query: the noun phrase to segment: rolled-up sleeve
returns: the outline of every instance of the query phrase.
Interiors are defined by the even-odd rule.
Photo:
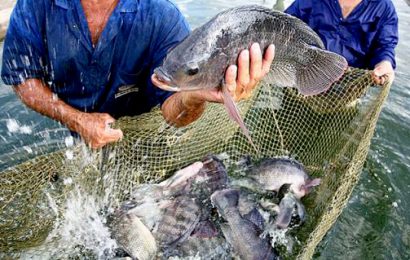
[[[158,26],[158,30],[155,30],[154,35],[156,44],[153,48],[153,60],[151,68],[151,75],[155,68],[161,65],[168,51],[183,40],[188,36],[190,32],[190,28],[188,24],[180,11],[170,2],[166,1],[166,3],[161,11],[164,15],[157,16],[162,20],[158,21],[162,25]],[[173,92],[165,91],[156,87],[152,83],[150,78],[148,84],[150,89],[153,89],[154,94],[156,98],[159,102],[161,106],[165,100],[173,94]]]
[[[18,85],[31,78],[37,78],[41,79],[45,77],[44,60],[44,44],[40,27],[42,22],[44,10],[39,0],[19,0],[16,5],[12,13],[3,49],[3,56],[1,76],[3,81],[8,85]]]
[[[375,65],[376,65],[382,61],[388,61],[392,63],[393,68],[396,68],[395,53],[395,48],[398,43],[398,17],[392,2],[390,1],[385,1],[388,3],[385,11],[379,24],[380,26],[378,33],[375,39],[372,47],[370,65],[373,69]]]

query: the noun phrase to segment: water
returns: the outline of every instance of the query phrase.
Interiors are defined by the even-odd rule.
[[[407,108],[406,103],[410,97],[410,74],[407,61],[410,60],[410,36],[407,31],[410,26],[410,9],[403,0],[393,0],[400,17],[400,41],[397,51],[397,60],[398,66],[395,81],[388,99],[379,120],[375,135],[373,139],[368,158],[359,183],[355,189],[347,207],[339,218],[335,226],[320,246],[319,251],[316,257],[324,259],[410,259],[410,156],[410,123],[410,112]],[[68,131],[62,126],[26,108],[16,97],[11,89],[0,82],[0,104],[2,113],[0,117],[0,170],[41,153],[66,145],[65,139],[68,135]],[[235,5],[250,4],[244,0],[229,1],[225,0],[175,0],[177,4],[186,16],[193,28],[199,25],[221,10]],[[107,236],[102,227],[104,220],[96,218],[94,223],[86,222],[88,227],[99,231],[101,236]],[[79,193],[72,201],[78,200],[92,208],[98,208],[99,202],[93,201]],[[104,245],[94,245],[95,241],[90,241],[89,248],[112,248],[114,243],[107,238],[100,241]],[[258,0],[251,3],[272,7],[275,1],[269,0],[264,1]],[[81,226],[81,223],[68,223],[68,227],[75,225]],[[84,212],[84,207],[79,207],[76,212]],[[0,51],[4,44],[0,43]]]

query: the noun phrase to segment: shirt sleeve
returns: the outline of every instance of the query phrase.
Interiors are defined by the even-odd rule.
[[[10,85],[18,85],[31,78],[44,78],[45,72],[44,66],[41,65],[44,64],[44,48],[40,24],[43,18],[43,13],[44,8],[41,7],[40,1],[32,0],[19,0],[16,5],[12,13],[3,49],[3,60],[1,76],[5,84]]]
[[[396,68],[395,53],[395,48],[398,43],[398,19],[396,11],[391,1],[387,1],[387,7],[385,11],[379,24],[380,26],[379,31],[377,34],[372,47],[370,65],[372,69],[376,65],[382,61],[386,60],[391,62],[393,68]]]
[[[284,12],[288,14],[298,18],[302,20],[306,23],[308,23],[308,22],[312,7],[312,4],[310,0],[295,0]]]
[[[184,17],[177,7],[169,1],[165,1],[162,7],[161,13],[164,15],[159,15],[160,22],[157,30],[155,30],[156,42],[153,52],[152,58],[153,60],[151,68],[151,76],[153,73],[154,69],[160,66],[165,58],[168,51],[188,36],[190,32],[190,28]],[[150,78],[148,84],[153,91],[157,101],[162,105],[168,97],[175,93],[173,92],[165,91],[153,85]]]

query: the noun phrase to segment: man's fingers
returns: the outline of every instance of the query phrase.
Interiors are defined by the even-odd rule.
[[[250,55],[248,50],[243,50],[240,54],[238,60],[238,83],[242,86],[246,86],[249,84],[250,80],[250,73],[249,69],[250,65]],[[237,89],[237,92],[242,92],[242,89]],[[242,93],[238,93],[236,94],[240,94]]]
[[[232,65],[228,67],[228,68],[225,75],[225,84],[228,89],[228,90],[232,95],[235,93],[236,89],[236,80],[237,76],[238,68],[236,65]]]
[[[111,141],[116,141],[123,138],[123,134],[122,130],[118,129],[107,128],[105,132],[106,132],[106,139]]]
[[[105,114],[101,114],[101,118],[104,120],[106,124],[110,124],[115,122],[115,119],[108,114],[104,113]]]
[[[275,53],[275,45],[271,44],[267,49],[265,52],[264,58],[262,62],[262,67],[264,75],[268,74],[270,70],[270,68],[274,59]]]
[[[250,66],[250,81],[259,81],[262,76],[262,53],[260,47],[261,46],[257,43],[253,43],[251,47],[250,52],[251,65]]]
[[[373,71],[373,72],[375,76],[380,77],[388,73],[387,69],[386,69],[382,66],[377,68]]]

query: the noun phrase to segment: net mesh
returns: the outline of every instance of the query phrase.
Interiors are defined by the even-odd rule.
[[[133,188],[140,183],[156,182],[165,178],[178,169],[200,159],[207,154],[225,154],[224,161],[228,169],[246,154],[255,160],[267,157],[288,155],[300,160],[312,176],[322,177],[322,184],[304,200],[309,218],[302,227],[291,231],[301,243],[295,246],[293,255],[302,258],[310,258],[318,244],[340,214],[358,180],[382,105],[389,91],[390,85],[374,86],[370,71],[350,68],[340,80],[327,92],[318,96],[304,97],[298,94],[296,90],[280,88],[264,83],[260,85],[249,100],[240,102],[239,106],[254,142],[260,150],[256,152],[238,128],[229,118],[224,107],[218,104],[210,104],[201,118],[187,127],[178,129],[165,124],[158,108],[149,113],[136,117],[126,117],[117,121],[116,126],[124,131],[124,139],[99,151],[90,152],[84,145],[78,144],[71,148],[40,156],[0,173],[0,252],[14,252],[41,244],[47,237],[55,221],[56,212],[61,211],[64,199],[71,188],[65,182],[69,179],[91,190],[97,191],[104,197],[109,189],[109,203],[115,206],[127,198]],[[67,152],[74,154],[74,159],[67,160]],[[51,205],[50,198],[57,202]]]

